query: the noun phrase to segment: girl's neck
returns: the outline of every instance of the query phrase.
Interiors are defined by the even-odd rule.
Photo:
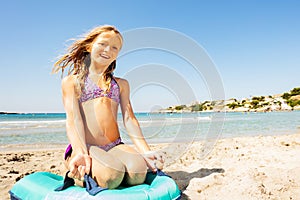
[[[104,71],[102,70],[103,71],[98,70],[98,71],[95,70],[90,68],[89,71],[89,75],[88,73],[89,78],[95,82],[99,87],[100,85],[102,89],[103,85],[102,87],[101,82],[103,82],[104,80]]]
[[[104,67],[106,66],[103,66],[99,67],[101,66],[95,67],[97,66],[90,65],[89,69],[89,73],[92,75],[95,75],[102,76],[107,68],[108,68],[108,66]]]
[[[97,71],[90,69],[89,71],[89,75],[98,76],[99,77],[104,75],[104,71]]]

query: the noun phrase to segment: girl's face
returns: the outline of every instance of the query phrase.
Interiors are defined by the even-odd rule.
[[[104,67],[108,67],[117,57],[122,45],[122,41],[120,35],[114,32],[115,31],[109,31],[111,32],[106,32],[102,33],[99,35],[97,37],[93,42],[88,50],[90,52],[91,58],[91,65],[95,65],[95,67],[99,66]]]

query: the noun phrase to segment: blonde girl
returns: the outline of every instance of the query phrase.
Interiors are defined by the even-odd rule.
[[[68,75],[62,79],[62,90],[63,102],[66,114],[66,128],[67,134],[70,144],[67,149],[65,154],[66,166],[70,170],[69,177],[73,178],[77,180],[77,184],[82,185],[83,178],[85,174],[91,174],[92,178],[102,187],[115,188],[119,186],[122,181],[130,185],[135,185],[143,183],[146,176],[147,168],[155,172],[157,163],[163,163],[162,157],[155,153],[151,152],[149,147],[144,138],[137,120],[134,114],[130,101],[130,90],[128,81],[124,79],[113,76],[113,72],[116,67],[116,59],[123,43],[123,39],[119,31],[113,26],[106,25],[95,28],[81,38],[77,40],[69,47],[68,52],[59,59],[54,65],[53,72],[68,70]],[[121,109],[124,125],[135,147],[124,144],[121,139],[117,121],[117,116],[119,104]]]

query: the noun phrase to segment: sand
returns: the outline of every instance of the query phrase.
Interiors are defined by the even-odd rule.
[[[150,145],[153,150],[160,150],[165,153],[166,165],[164,171],[171,175],[176,182],[183,193],[183,199],[226,199],[230,200],[237,199],[300,199],[300,133],[287,135],[244,137],[217,140],[215,144],[214,141],[197,142],[188,145],[184,144],[162,144]],[[64,146],[57,146],[46,149],[44,148],[30,148],[23,146],[18,148],[12,147],[0,150],[0,199],[9,199],[8,192],[15,182],[26,175],[38,171],[47,171],[62,175],[66,172],[63,162],[63,158]]]

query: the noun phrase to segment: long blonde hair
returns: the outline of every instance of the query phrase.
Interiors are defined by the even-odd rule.
[[[61,70],[63,76],[65,69],[69,66],[68,75],[77,75],[77,86],[76,90],[79,97],[84,86],[84,81],[86,76],[88,75],[90,63],[90,54],[87,50],[93,42],[101,33],[113,31],[120,36],[122,41],[122,36],[118,30],[114,26],[108,25],[103,25],[105,26],[100,26],[93,29],[86,34],[81,38],[77,40],[68,48],[67,53],[60,57],[59,61],[56,61],[52,70],[52,73],[56,73]],[[109,66],[103,74],[105,82],[106,88],[107,88],[106,93],[110,88],[110,84],[113,74],[114,69],[115,71],[116,65],[116,60],[114,60]]]

